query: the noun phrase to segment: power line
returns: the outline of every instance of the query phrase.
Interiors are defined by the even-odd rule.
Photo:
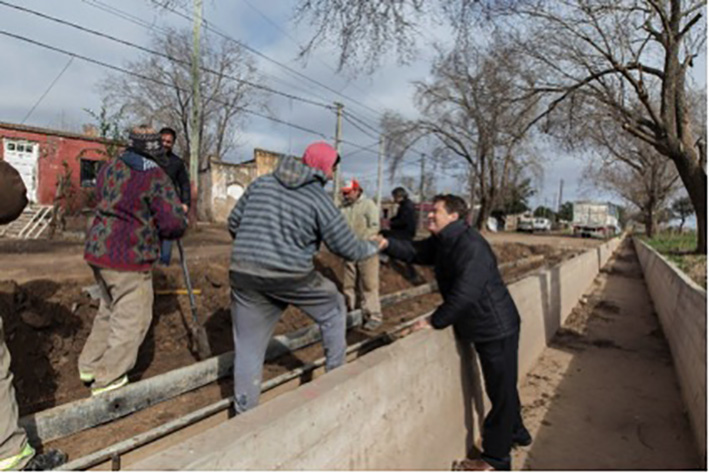
[[[243,0],[246,5],[256,12],[270,24],[292,42],[297,47],[302,50],[303,48],[296,38],[291,35],[288,31],[273,20],[265,13],[257,7],[249,0]],[[318,57],[315,59],[335,74],[339,73],[335,68]],[[351,85],[360,92],[367,93],[362,88],[348,81],[345,88]],[[379,104],[380,106],[384,107],[382,103],[375,99]]]
[[[54,79],[49,86],[39,98],[22,120],[20,124],[24,124],[38,106],[53,88],[69,67],[73,61],[74,57],[70,57],[68,61],[64,67]]]
[[[132,42],[92,29],[49,15],[34,10],[9,3],[3,0],[0,0],[1,5],[40,17],[44,19],[70,27],[123,45],[154,55],[162,57],[170,61],[189,66],[190,62],[185,60],[179,59],[162,52],[150,49]],[[318,102],[274,89],[264,85],[259,84],[202,66],[199,68],[205,72],[221,77],[224,77],[242,84],[294,100],[324,108],[332,108],[329,104]]]
[[[212,32],[222,37],[227,40],[235,43],[246,49],[256,55],[284,69],[290,73],[310,82],[320,87],[349,101],[358,106],[373,112],[375,115],[380,116],[381,112],[364,104],[357,100],[302,73],[272,58],[243,42],[232,37],[222,32],[205,19],[203,19],[203,24],[207,30]],[[192,21],[189,15],[182,12],[178,11],[177,7],[164,6],[166,10],[188,21]]]
[[[183,92],[189,92],[188,89],[182,88],[169,83],[128,70],[124,68],[82,55],[53,46],[19,35],[4,30],[0,30],[0,34],[44,48],[56,52],[94,64],[106,68],[129,75],[170,88],[176,88]],[[333,139],[320,132],[273,117],[245,108],[239,109],[245,113],[256,116],[319,136],[325,139]],[[225,102],[218,100],[213,101],[223,105],[230,105]]]

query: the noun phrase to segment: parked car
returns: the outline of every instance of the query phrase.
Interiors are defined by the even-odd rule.
[[[547,218],[535,218],[533,224],[533,230],[536,231],[540,231],[544,232],[551,231],[551,220]]]
[[[531,217],[523,216],[518,219],[517,227],[517,231],[524,232],[534,232],[534,219]]]

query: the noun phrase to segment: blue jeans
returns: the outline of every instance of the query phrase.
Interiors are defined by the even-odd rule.
[[[160,262],[166,266],[170,264],[173,240],[161,240]]]

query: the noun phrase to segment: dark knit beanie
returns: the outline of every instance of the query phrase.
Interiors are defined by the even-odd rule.
[[[162,159],[165,155],[165,150],[162,144],[161,135],[155,131],[152,127],[144,126],[137,126],[130,130],[129,137],[129,147],[140,154],[157,161]]]

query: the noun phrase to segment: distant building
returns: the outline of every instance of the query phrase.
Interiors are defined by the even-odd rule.
[[[256,148],[253,159],[240,163],[230,163],[218,160],[211,160],[212,204],[212,210],[214,218],[217,222],[225,222],[234,205],[243,194],[250,183],[257,178],[274,171],[280,159],[287,155]]]
[[[73,204],[82,208],[86,203],[95,186],[97,173],[103,161],[108,160],[107,147],[118,144],[96,136],[94,127],[85,127],[85,134],[0,122],[0,160],[6,161],[19,171],[27,189],[28,199],[33,203],[43,205],[52,205],[55,197],[58,179],[61,175],[71,174],[70,183],[80,192],[75,193],[77,201]]]

